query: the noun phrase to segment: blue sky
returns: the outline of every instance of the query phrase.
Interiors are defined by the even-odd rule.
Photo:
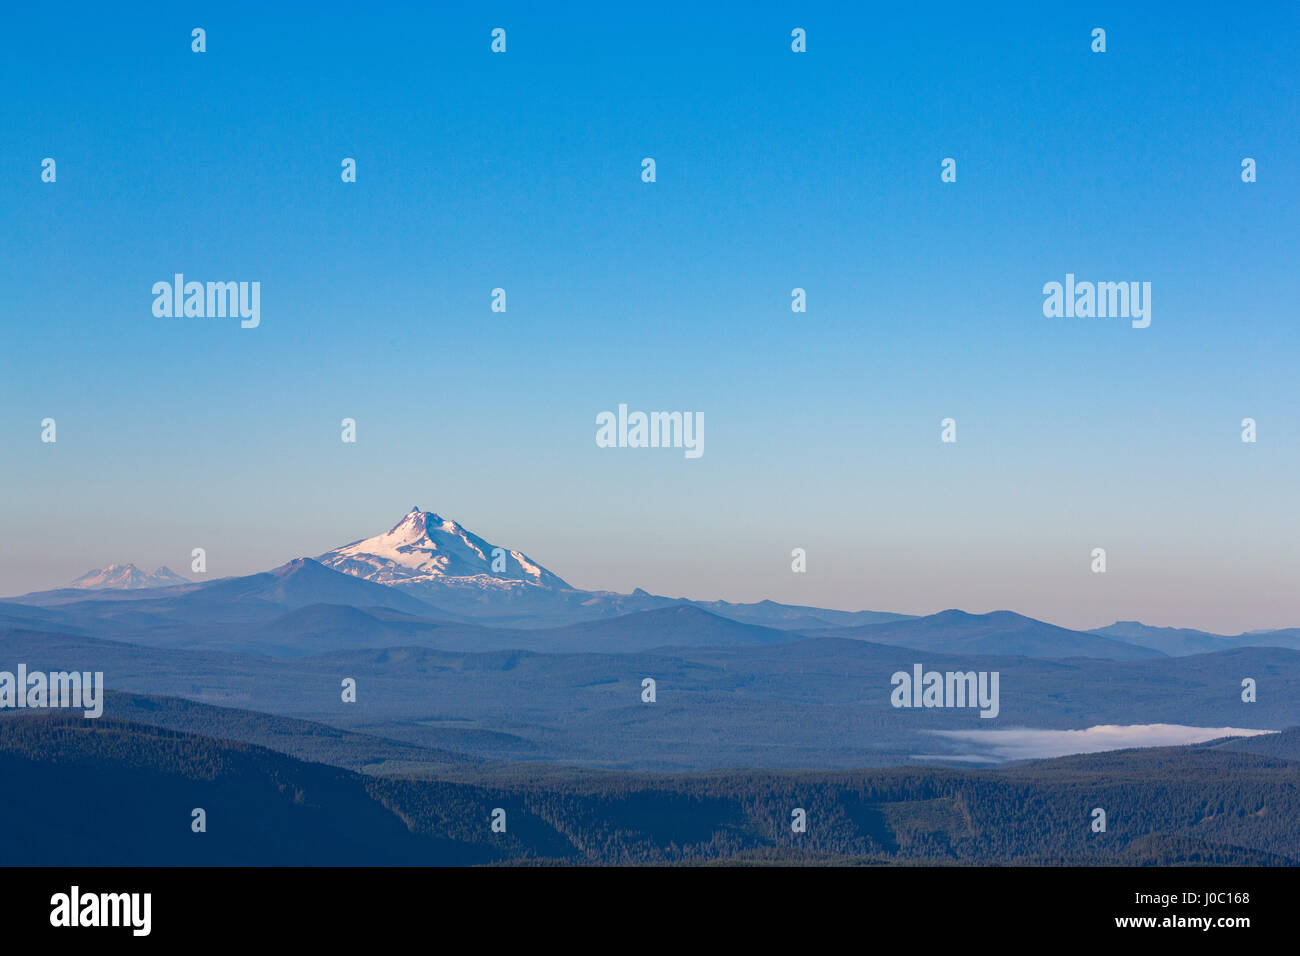
[[[449,515],[490,540],[522,549],[577,586],[917,612],[1009,608],[1077,627],[1125,619],[1227,630],[1300,624],[1294,479],[1300,459],[1295,280],[1300,88],[1293,61],[1300,21],[1294,5],[982,10],[777,4],[544,11],[532,5],[366,7],[161,4],[127,13],[73,4],[54,27],[42,9],[16,9],[0,41],[1,250],[0,593],[49,587],[114,560],[186,571],[191,547],[207,548],[211,576],[256,571],[387,529],[413,504]],[[262,324],[153,317],[151,286],[178,271],[193,279],[261,281]],[[703,411],[706,453],[595,447],[595,415],[618,406]],[[1153,323],[1043,317],[1041,287],[1070,271],[1082,279],[1151,281]],[[808,549],[809,573],[790,573],[790,548]],[[957,418],[958,443],[940,444],[939,421]],[[1108,548],[1108,574],[1091,574],[1089,552]],[[940,159],[957,158],[958,182],[940,183]],[[342,417],[358,420],[356,445],[338,440]],[[489,32],[505,27],[509,52],[492,55]],[[1258,443],[1239,441],[1244,416],[1259,421]],[[340,182],[342,157],[358,159],[358,182]],[[45,416],[58,420],[58,444],[39,442]],[[1258,183],[1240,182],[1242,157],[1257,159]],[[490,312],[490,289],[507,289],[508,312]],[[807,289],[808,313],[789,311],[793,287]],[[794,26],[808,30],[807,54],[788,48]],[[194,26],[207,29],[207,53],[189,51]],[[657,159],[657,183],[640,181],[642,157]],[[39,181],[44,156],[57,160],[57,183]],[[1095,26],[1107,29],[1107,53],[1088,49]]]

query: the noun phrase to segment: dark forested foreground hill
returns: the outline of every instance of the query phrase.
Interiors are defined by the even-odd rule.
[[[375,776],[299,760],[262,747],[121,721],[45,713],[0,719],[0,818],[7,824],[0,859],[5,865],[281,865],[549,863],[584,864],[668,863],[1175,864],[1296,865],[1300,860],[1300,761],[1213,746],[1123,751],[1032,763],[996,770],[909,769],[828,772],[744,771],[670,775],[491,769],[478,778],[432,779]],[[1294,756],[1300,748],[1300,728],[1274,737],[1272,750]],[[807,832],[791,832],[794,810],[806,812]],[[206,813],[206,833],[192,832],[195,808]],[[504,810],[505,832],[493,832],[491,822],[496,809]],[[1106,813],[1106,831],[1092,831],[1098,807]]]

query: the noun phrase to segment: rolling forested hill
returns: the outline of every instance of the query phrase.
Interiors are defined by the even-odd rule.
[[[258,746],[104,718],[93,722],[58,712],[0,719],[0,820],[21,821],[0,844],[2,864],[265,864],[371,864],[819,862],[933,864],[1199,864],[1294,865],[1300,862],[1300,762],[1216,746],[1122,751],[1023,764],[996,770],[929,768],[831,772],[743,771],[664,775],[491,768],[477,778],[367,775],[301,760]],[[1290,751],[1300,740],[1300,727],[1274,737],[1279,751]],[[1106,833],[1091,832],[1092,811],[1100,806],[1107,814]],[[191,832],[191,810],[206,810],[207,833]],[[791,832],[791,811],[806,811],[807,831]],[[506,811],[506,833],[491,831],[493,809]]]

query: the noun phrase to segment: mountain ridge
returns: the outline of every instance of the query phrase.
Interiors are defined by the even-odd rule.
[[[147,574],[130,562],[123,564],[111,564],[104,568],[95,569],[80,576],[69,583],[68,588],[88,590],[101,590],[114,589],[129,590],[159,588],[193,583],[166,567],[162,566]]]
[[[189,581],[164,567],[148,575],[132,564],[114,565],[84,574],[67,587],[24,595],[6,602],[4,613],[9,624],[51,622],[47,615],[25,615],[21,608],[70,608],[60,623],[76,630],[107,615],[123,625],[132,612],[107,606],[131,604],[142,626],[174,611],[181,613],[181,624],[195,624],[199,606],[214,614],[214,604],[225,603],[238,619],[265,621],[271,609],[281,613],[317,604],[386,609],[429,621],[507,630],[552,630],[669,608],[694,607],[718,618],[799,636],[839,636],[925,650],[934,646],[935,631],[943,631],[942,648],[984,653],[1024,653],[1030,656],[1109,656],[1123,659],[1182,655],[1243,646],[1300,647],[1300,629],[1253,632],[1233,637],[1185,628],[1160,628],[1124,621],[1091,630],[1065,628],[1006,610],[980,615],[952,609],[924,616],[872,610],[846,611],[764,600],[747,604],[660,596],[638,588],[629,594],[578,589],[521,551],[494,545],[454,520],[415,506],[387,531],[325,552],[317,558],[298,557],[268,571],[207,581]],[[371,630],[402,630],[402,625],[372,619],[355,619]],[[343,612],[319,612],[319,618],[339,632]],[[287,619],[300,636],[306,615]],[[717,629],[709,618],[696,618],[697,623]],[[431,625],[406,622],[419,630]]]

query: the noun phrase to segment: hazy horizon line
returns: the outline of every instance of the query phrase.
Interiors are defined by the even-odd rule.
[[[630,596],[639,590],[652,597],[673,601],[695,603],[723,603],[735,606],[749,606],[766,603],[787,607],[834,611],[838,613],[855,614],[861,613],[894,614],[907,618],[925,618],[952,611],[979,617],[1000,613],[1007,613],[1077,633],[1086,633],[1119,624],[1132,623],[1154,628],[1192,631],[1214,637],[1241,638],[1295,628],[1300,625],[1288,625],[1247,629],[1234,634],[1183,625],[1151,625],[1139,619],[1119,619],[1098,628],[1081,628],[1058,624],[1044,617],[1026,614],[1009,607],[994,608],[986,611],[974,611],[951,605],[930,611],[920,612],[899,611],[870,607],[851,609],[826,605],[798,604],[766,598],[753,601],[735,601],[724,598],[707,598],[665,595],[640,586],[627,592],[608,589],[579,587],[571,584],[571,590],[587,593]],[[83,574],[90,574],[113,567],[133,567],[149,575],[165,569],[185,579],[189,584],[201,586],[227,580],[273,572],[296,561],[309,560],[331,571],[361,580],[368,580],[357,575],[327,567],[319,561],[320,555],[299,554],[269,568],[224,575],[206,580],[197,580],[166,565],[161,565],[149,572],[132,561],[113,562],[100,568],[91,568]],[[41,590],[29,591],[15,595],[0,595],[0,601],[20,603],[20,598],[60,591],[80,590],[90,594],[102,591],[151,590],[161,591],[185,585],[167,585],[149,588],[75,588],[70,582]],[[404,593],[410,589],[375,581],[371,582]],[[867,625],[835,625],[827,623],[827,628],[871,626]],[[339,547],[346,547],[368,539],[361,538]],[[531,585],[549,590],[557,590],[543,585]],[[627,615],[641,613],[645,611],[628,611]],[[429,604],[430,610],[438,610],[437,605]],[[421,512],[445,517],[438,512]],[[460,522],[447,518],[463,528]]]

